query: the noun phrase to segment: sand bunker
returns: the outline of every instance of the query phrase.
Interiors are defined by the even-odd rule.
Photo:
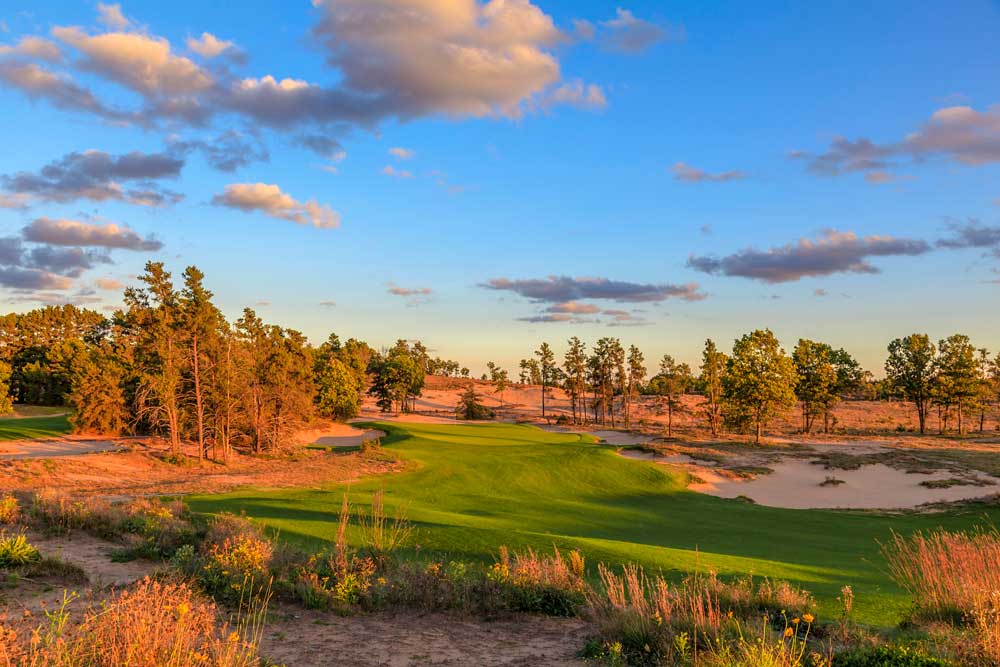
[[[360,446],[364,440],[372,440],[384,437],[386,435],[383,431],[374,429],[362,430],[348,424],[334,424],[329,427],[317,432],[310,432],[310,438],[313,444],[328,447],[353,447]]]
[[[682,466],[696,478],[688,489],[722,498],[746,497],[761,505],[797,509],[908,509],[931,503],[952,502],[984,497],[1000,493],[1000,480],[983,474],[974,478],[979,484],[961,484],[935,489],[921,483],[955,480],[955,475],[944,471],[927,474],[909,473],[880,463],[861,466],[855,470],[830,470],[815,463],[799,459],[786,460],[767,464],[774,471],[748,480],[724,475],[723,470],[694,464],[690,458],[680,454],[663,456],[637,451],[622,451],[622,455],[630,458]]]
[[[554,425],[536,425],[541,429],[553,432],[587,434],[604,441],[609,444],[619,446],[630,446],[648,443],[656,439],[655,436],[636,434],[624,431],[610,430],[584,430],[580,429]]]
[[[48,458],[70,456],[76,456],[85,454],[121,450],[124,446],[120,441],[101,439],[48,439],[11,441],[0,443],[0,459]]]
[[[392,422],[411,423],[450,424],[471,423],[477,422],[464,422],[453,417],[433,416],[410,413],[406,413],[395,415],[380,413],[374,414],[365,414],[358,418],[350,420],[351,423],[361,422],[382,421]]]

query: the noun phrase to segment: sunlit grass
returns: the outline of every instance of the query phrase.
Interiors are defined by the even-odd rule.
[[[353,507],[365,511],[375,490],[383,487],[388,510],[403,509],[417,529],[411,542],[423,552],[442,553],[449,557],[489,561],[502,543],[514,548],[581,550],[590,563],[640,563],[650,572],[676,579],[693,570],[713,570],[724,576],[751,575],[787,580],[816,594],[821,614],[834,614],[842,585],[852,585],[856,595],[855,616],[860,622],[889,625],[899,620],[909,606],[909,598],[885,573],[877,542],[889,539],[893,530],[903,534],[940,527],[954,530],[987,523],[1000,512],[973,511],[928,515],[878,515],[873,513],[775,509],[720,499],[686,491],[684,473],[656,464],[628,459],[584,436],[546,432],[529,426],[502,424],[455,425],[380,423],[373,426],[388,432],[381,445],[410,464],[409,472],[328,487],[238,491],[229,494],[188,498],[193,510],[201,512],[244,512],[291,541],[316,547],[330,538],[336,527],[343,494],[347,491]]]

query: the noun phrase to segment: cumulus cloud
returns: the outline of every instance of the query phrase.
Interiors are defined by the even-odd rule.
[[[16,45],[0,45],[0,56],[19,56],[52,62],[58,62],[63,58],[58,46],[49,40],[34,36],[23,36]]]
[[[157,206],[174,203],[183,196],[160,188],[152,182],[157,179],[176,177],[185,163],[181,158],[164,153],[145,153],[137,151],[118,156],[95,150],[69,154],[44,166],[38,173],[24,171],[1,177],[5,190],[39,200],[62,203],[79,199],[89,199],[95,201],[118,200],[140,205]],[[122,187],[121,181],[133,181],[137,186],[128,190]]]
[[[650,284],[611,280],[606,278],[587,277],[550,276],[543,279],[533,279],[513,280],[506,278],[495,278],[480,286],[492,290],[513,292],[532,301],[559,303],[588,299],[621,302],[658,302],[673,298],[689,301],[699,301],[706,297],[697,283],[689,283],[681,285],[671,284]]]
[[[523,103],[560,79],[559,63],[549,49],[566,39],[544,12],[528,0],[492,0],[484,4],[470,0],[431,3],[424,0],[317,0],[324,15],[313,32],[327,47],[329,62],[343,73],[345,87],[361,95],[382,99],[401,117],[433,113],[479,116],[496,115],[519,116]]]
[[[687,164],[683,162],[677,162],[671,168],[675,180],[692,183],[707,182],[729,182],[746,178],[747,174],[743,171],[735,170],[716,173],[710,173],[696,167]]]
[[[594,314],[602,311],[599,307],[593,304],[582,303],[572,301],[554,304],[545,309],[549,313],[562,313],[578,315],[585,314]]]
[[[121,291],[124,287],[124,283],[114,278],[108,277],[103,277],[96,280],[95,284],[99,289],[109,291]]]
[[[308,149],[327,159],[337,162],[344,160],[348,156],[340,141],[332,137],[316,134],[304,134],[296,137],[294,141],[295,143]]]
[[[637,18],[629,9],[617,8],[615,18],[600,23],[604,29],[602,44],[608,49],[622,53],[635,54],[644,51],[669,36],[677,39],[684,39],[685,33],[683,26],[673,29],[673,34],[669,35],[666,29],[654,23]]]
[[[14,267],[0,267],[0,286],[14,289],[29,290],[60,290],[67,289],[73,285],[73,279],[65,276],[61,276],[41,269]]]
[[[413,177],[413,173],[408,170],[397,169],[391,165],[386,165],[381,171],[382,174],[387,176],[396,178],[409,179]]]
[[[247,213],[258,211],[271,217],[301,224],[310,224],[318,228],[331,228],[338,227],[340,223],[340,216],[328,206],[320,204],[314,200],[299,202],[281,190],[278,185],[261,183],[238,183],[225,186],[224,192],[213,197],[212,204],[238,209]]]
[[[195,151],[202,153],[208,163],[214,168],[224,172],[230,173],[255,162],[267,162],[270,158],[270,153],[262,142],[256,139],[250,139],[243,134],[234,130],[230,130],[212,139],[206,140],[174,140],[170,145],[173,151],[185,154]]]
[[[82,69],[98,74],[140,94],[150,97],[197,94],[211,88],[214,82],[210,74],[186,57],[175,55],[167,39],[136,32],[114,32],[91,35],[76,27],[55,27],[52,32],[53,36],[80,52],[85,58],[77,65]]]
[[[95,264],[110,261],[106,253],[85,250],[78,248],[55,248],[43,245],[25,248],[20,237],[2,237],[0,241],[0,286],[23,290],[38,290],[67,289],[72,285],[73,279]]]
[[[330,300],[327,300],[319,302],[319,305],[323,307],[333,307],[337,306],[336,301]]]
[[[30,203],[30,199],[27,195],[18,193],[12,194],[6,194],[0,193],[0,209],[27,209]]]
[[[951,221],[948,225],[953,235],[949,237],[940,239],[935,243],[938,247],[949,249],[966,249],[970,248],[989,249],[993,255],[1000,257],[1000,226],[988,226],[975,219],[970,219],[964,222]]]
[[[902,158],[917,162],[937,157],[965,165],[976,166],[1000,161],[1000,105],[995,105],[982,112],[967,106],[956,106],[939,109],[915,131],[905,136],[901,141],[881,144],[864,137],[854,140],[836,137],[825,152],[814,154],[804,151],[792,151],[791,157],[807,160],[809,169],[819,175],[833,175],[855,171],[884,172]]]
[[[415,155],[415,151],[411,149],[400,147],[393,147],[388,150],[389,154],[398,159],[403,160],[411,160]]]
[[[427,296],[432,294],[432,289],[425,287],[410,288],[399,286],[393,283],[388,284],[387,292],[392,295],[406,297],[412,297]]]
[[[26,253],[24,261],[27,266],[67,277],[75,278],[98,263],[111,263],[111,259],[107,252],[96,251],[79,248],[57,248],[43,245],[34,247]]]
[[[595,84],[586,84],[581,80],[577,79],[565,83],[546,93],[542,100],[541,105],[546,108],[556,105],[566,105],[584,109],[601,109],[607,106],[607,101],[603,89]]]
[[[214,35],[207,32],[203,32],[200,38],[189,37],[186,42],[188,49],[205,58],[215,58],[224,55],[238,59],[242,57],[241,52],[232,41],[219,39]]]
[[[311,127],[322,130],[338,124],[372,129],[387,118],[407,119],[427,115],[511,117],[558,102],[590,107],[603,106],[603,91],[595,85],[563,84],[555,48],[572,40],[531,0],[454,0],[446,3],[423,0],[315,0],[321,18],[312,33],[326,49],[327,62],[334,70],[331,84],[263,74],[239,78],[225,66],[209,69],[179,53],[168,40],[136,26],[113,5],[102,6],[103,32],[72,25],[53,28],[52,36],[75,53],[65,71],[57,73],[39,68],[35,63],[9,62],[0,71],[0,79],[34,98],[45,99],[62,108],[92,112],[115,122],[157,127],[179,123],[205,127],[217,114],[234,113],[250,121],[279,129]],[[76,84],[68,73],[70,69],[94,74],[140,95],[143,104],[127,112],[106,107],[87,89]],[[226,57],[241,65],[245,59],[233,43],[205,32],[186,41],[187,49],[204,59]],[[606,30],[634,32],[633,20],[621,17]]]
[[[164,246],[161,242],[151,237],[145,238],[127,227],[112,223],[104,224],[94,224],[65,219],[51,219],[44,216],[32,221],[22,232],[24,238],[29,241],[58,246],[70,246],[99,247],[109,249],[123,249],[135,251],[158,251]]]
[[[44,99],[57,108],[65,110],[88,112],[111,122],[120,123],[139,122],[139,118],[136,114],[113,109],[100,102],[90,90],[80,86],[66,73],[55,73],[34,63],[8,62],[0,61],[0,81],[12,88],[18,89],[32,100]]]
[[[119,30],[127,28],[130,24],[130,20],[124,15],[119,4],[113,4],[97,3],[98,15],[98,21],[107,27],[114,30]]]
[[[748,278],[770,283],[778,283],[798,280],[804,277],[821,276],[844,272],[857,273],[876,273],[880,270],[867,261],[869,257],[912,256],[928,253],[932,247],[923,240],[877,236],[858,237],[855,233],[827,229],[818,240],[801,238],[795,243],[763,250],[749,248],[721,258],[706,256],[691,256],[687,263],[689,267],[710,274]]]

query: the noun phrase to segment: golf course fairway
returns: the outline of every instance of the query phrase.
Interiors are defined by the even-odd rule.
[[[244,513],[284,539],[318,549],[333,536],[344,493],[356,512],[366,512],[374,491],[384,489],[388,511],[401,510],[416,527],[409,549],[427,557],[461,560],[491,560],[500,545],[540,550],[580,548],[592,571],[598,563],[640,563],[649,571],[675,578],[696,568],[725,576],[750,575],[787,580],[812,592],[819,599],[821,615],[836,615],[841,586],[852,585],[856,598],[855,621],[884,626],[897,623],[911,604],[906,594],[888,579],[878,545],[895,531],[903,534],[942,527],[953,530],[993,524],[1000,511],[984,506],[930,514],[776,509],[686,491],[686,474],[655,463],[627,459],[587,436],[543,431],[532,426],[490,423],[462,425],[376,422],[364,426],[386,431],[381,445],[406,465],[403,472],[317,488],[243,489],[224,494],[191,496],[186,499],[196,513]]]

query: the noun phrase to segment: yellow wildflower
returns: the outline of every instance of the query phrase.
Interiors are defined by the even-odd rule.
[[[811,614],[809,614],[808,613],[803,615],[803,618],[806,622],[811,624],[814,620],[814,616]]]
[[[794,633],[793,629],[790,627],[786,627],[784,634],[785,637],[792,637]]]

